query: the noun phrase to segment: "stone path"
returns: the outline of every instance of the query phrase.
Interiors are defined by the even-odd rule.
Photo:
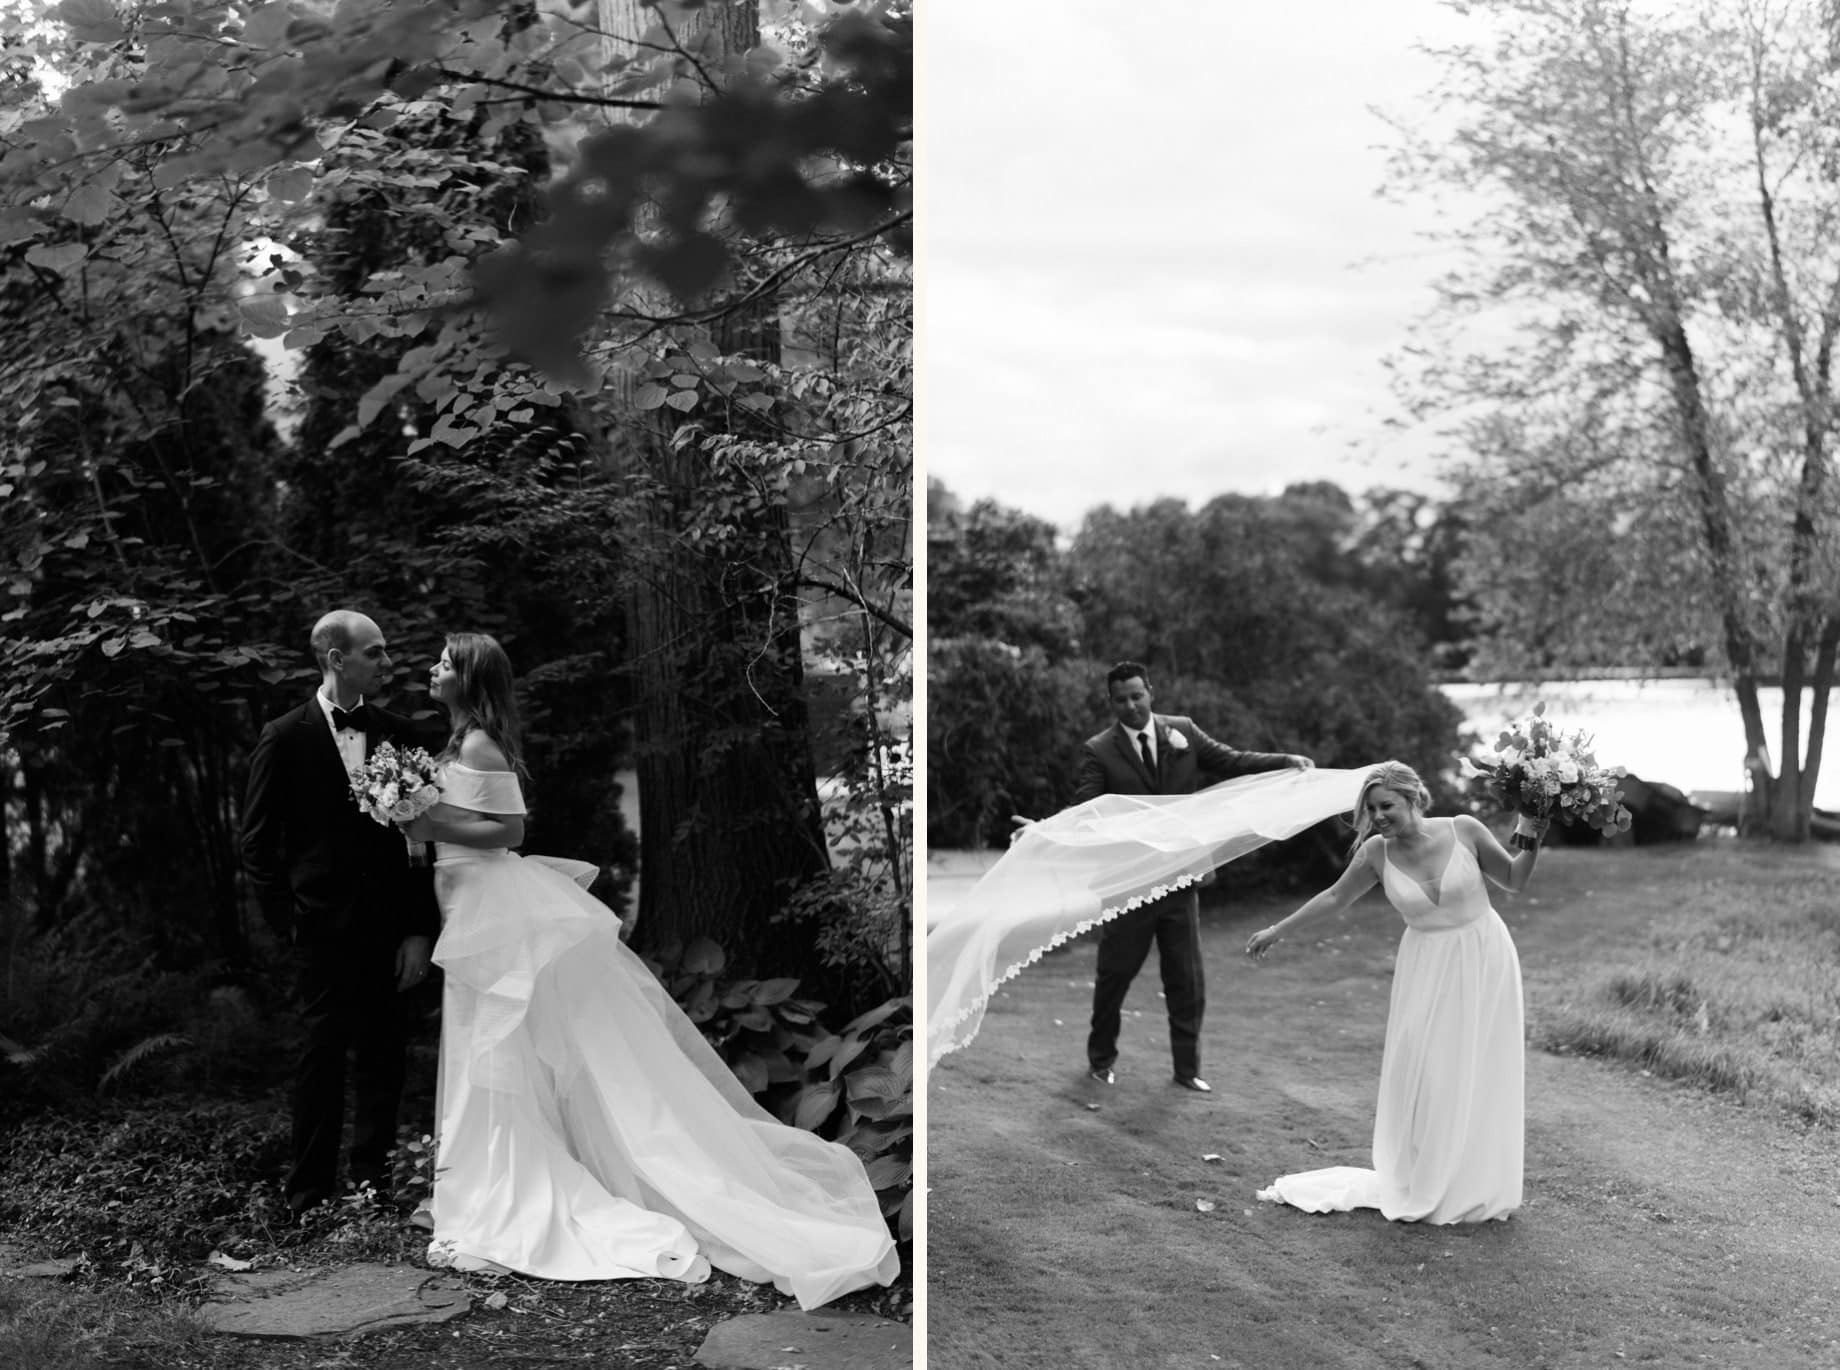
[[[904,1323],[865,1314],[844,1313],[828,1314],[821,1311],[811,1313],[783,1312],[735,1317],[715,1326],[697,1352],[697,1361],[716,1370],[909,1370],[913,1362],[911,1326]]]
[[[71,1273],[79,1263],[78,1258],[35,1259],[22,1250],[9,1244],[0,1243],[0,1278],[61,1278]]]
[[[466,1314],[472,1298],[461,1279],[408,1266],[361,1264],[304,1270],[270,1269],[220,1276],[214,1284],[212,1298],[198,1309],[200,1319],[215,1332],[251,1337],[310,1338],[357,1336],[378,1330],[421,1323],[444,1322]]]
[[[216,1333],[255,1338],[304,1339],[355,1337],[387,1328],[448,1321],[467,1314],[473,1300],[462,1279],[409,1266],[368,1263],[350,1266],[241,1271],[217,1275],[209,1299],[198,1309],[199,1320]],[[817,1312],[738,1316],[714,1326],[697,1352],[697,1362],[714,1370],[912,1370],[912,1329],[907,1323],[866,1314]],[[14,1246],[0,1242],[0,1278],[64,1278],[79,1265],[75,1258],[41,1260]]]

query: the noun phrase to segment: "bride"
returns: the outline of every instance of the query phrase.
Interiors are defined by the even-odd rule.
[[[1350,864],[1336,883],[1278,923],[1254,933],[1245,950],[1261,958],[1293,925],[1347,907],[1377,883],[1407,925],[1396,957],[1372,1142],[1373,1169],[1343,1166],[1283,1176],[1256,1197],[1316,1212],[1377,1208],[1390,1220],[1445,1224],[1507,1218],[1522,1200],[1524,1089],[1523,1001],[1519,961],[1510,934],[1491,904],[1484,876],[1518,894],[1531,875],[1546,823],[1518,818],[1512,857],[1481,822],[1471,816],[1427,817],[1429,793],[1413,769],[1391,760],[1370,771],[1354,810],[1356,833]]]
[[[404,828],[411,840],[436,842],[435,881],[444,925],[433,958],[445,971],[430,1261],[459,1268],[504,1269],[564,1281],[661,1276],[693,1283],[707,1278],[711,1265],[747,1280],[770,1281],[808,1309],[897,1276],[898,1256],[861,1161],[849,1149],[780,1123],[759,1107],[639,958],[619,940],[619,919],[570,878],[594,867],[518,856],[525,816],[512,668],[499,643],[484,634],[453,634],[431,676],[431,696],[448,708],[453,732],[445,752],[441,804]]]

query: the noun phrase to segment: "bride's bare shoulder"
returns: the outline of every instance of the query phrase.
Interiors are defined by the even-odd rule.
[[[1490,835],[1486,826],[1481,820],[1470,814],[1458,814],[1451,817],[1452,832],[1473,849],[1476,845],[1479,837]]]
[[[461,742],[458,753],[458,760],[471,769],[483,771],[510,771],[512,767],[500,746],[481,730],[474,729],[467,733]]]

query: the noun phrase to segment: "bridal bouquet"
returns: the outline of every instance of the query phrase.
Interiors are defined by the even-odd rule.
[[[379,824],[388,825],[411,822],[439,802],[438,765],[424,749],[417,747],[397,748],[393,743],[382,742],[362,765],[349,770],[351,792],[360,809]],[[421,853],[421,844],[409,840],[412,864]]]
[[[1522,848],[1539,839],[1552,817],[1568,824],[1582,822],[1607,834],[1629,828],[1632,819],[1616,782],[1627,773],[1624,767],[1601,767],[1592,751],[1593,739],[1582,731],[1563,732],[1544,717],[1545,703],[1540,702],[1524,717],[1509,724],[1496,741],[1494,749],[1476,759],[1464,758],[1460,762],[1464,775],[1483,779],[1489,792],[1517,815],[1514,840]]]

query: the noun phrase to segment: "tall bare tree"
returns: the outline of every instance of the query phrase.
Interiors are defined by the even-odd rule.
[[[1465,8],[1487,36],[1442,50],[1435,133],[1405,130],[1397,167],[1405,192],[1451,192],[1463,224],[1450,235],[1469,260],[1440,287],[1440,310],[1411,355],[1411,396],[1425,414],[1440,413],[1463,453],[1458,476],[1477,498],[1466,578],[1495,628],[1489,657],[1508,668],[1559,669],[1596,665],[1617,640],[1642,665],[1663,622],[1677,647],[1701,634],[1737,692],[1753,789],[1747,825],[1789,841],[1806,838],[1840,631],[1831,480],[1833,349],[1840,322],[1840,164],[1833,129],[1832,65],[1819,5],[1810,0],[1713,0],[1690,11],[1627,0],[1482,0]],[[1624,547],[1597,578],[1574,581],[1559,548],[1593,521]],[[1774,753],[1758,692],[1774,679],[1784,687]]]

